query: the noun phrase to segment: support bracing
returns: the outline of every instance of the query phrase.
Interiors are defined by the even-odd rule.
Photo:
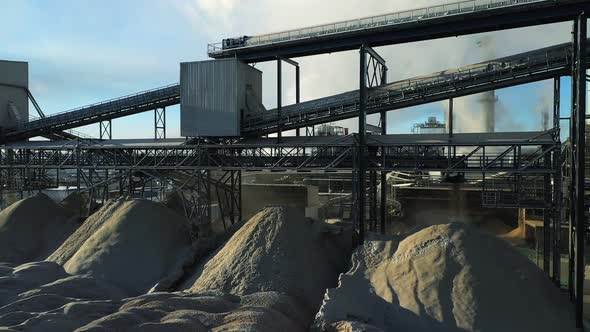
[[[156,108],[154,111],[154,139],[158,140],[161,139],[166,139],[166,108],[164,107],[162,108]]]
[[[108,139],[108,140],[112,139],[112,120],[105,120],[107,121],[103,121],[99,122],[99,140]]]

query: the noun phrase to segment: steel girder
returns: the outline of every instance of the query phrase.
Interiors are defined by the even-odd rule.
[[[69,169],[156,170],[192,170],[295,171],[324,171],[329,172],[338,171],[349,172],[355,169],[353,160],[358,148],[358,143],[355,139],[316,144],[289,142],[281,144],[212,144],[180,145],[160,147],[140,147],[87,145],[83,144],[54,147],[34,147],[36,146],[0,149],[0,170]],[[544,159],[559,152],[559,141],[555,136],[555,143],[548,145],[547,140],[537,142],[535,139],[526,140],[504,141],[500,144],[443,142],[427,144],[381,142],[377,140],[368,140],[366,157],[367,171],[393,171],[416,172],[438,171],[449,173],[489,173],[498,172],[544,174],[554,172],[553,167],[544,163]],[[449,145],[458,152],[449,158],[445,150]]]

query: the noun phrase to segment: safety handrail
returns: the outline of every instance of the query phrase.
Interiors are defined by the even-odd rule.
[[[302,39],[355,31],[371,28],[377,28],[386,26],[421,21],[437,18],[485,11],[494,9],[525,5],[532,3],[548,2],[551,0],[467,0],[459,2],[407,10],[403,11],[342,21],[288,30],[272,33],[248,37],[244,46],[232,48],[228,50],[264,45],[269,45],[284,42]],[[208,53],[213,54],[224,51],[221,42],[208,44]]]
[[[444,73],[440,76],[435,76],[404,80],[374,88],[369,92],[368,105],[379,99],[391,99],[411,92],[424,91],[433,86],[442,85],[454,86],[466,79],[473,79],[487,75],[510,76],[517,70],[535,68],[540,67],[536,70],[547,70],[555,66],[565,65],[571,56],[571,48],[563,47],[545,51],[539,54],[529,54],[525,57],[507,59],[503,62],[485,62],[477,65],[473,65],[449,74]],[[291,117],[301,117],[316,111],[324,110],[327,106],[331,109],[343,109],[347,105],[358,104],[358,91],[352,91],[338,95],[337,98],[328,97],[322,100],[284,106],[281,111],[281,117],[286,118]],[[255,113],[245,120],[247,126],[252,126],[261,123],[276,121],[278,114],[271,110]]]
[[[127,106],[131,104],[135,104],[144,100],[151,100],[155,95],[159,95],[163,97],[172,95],[178,93],[179,84],[175,83],[161,87],[148,90],[96,103],[76,108],[61,112],[51,114],[43,118],[35,118],[31,121],[20,121],[15,128],[6,129],[6,132],[22,130],[23,129],[34,128],[40,126],[44,126],[57,120],[61,120],[69,118],[79,117],[86,113],[81,112],[85,110],[88,111],[93,115],[95,110],[98,113],[108,112],[114,110]],[[110,108],[107,106],[113,106]]]

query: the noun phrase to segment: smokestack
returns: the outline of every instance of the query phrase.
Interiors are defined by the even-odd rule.
[[[478,100],[482,108],[483,114],[484,128],[484,132],[495,132],[495,105],[497,100],[495,95],[495,91],[489,91],[481,94]]]
[[[484,124],[483,122],[483,128],[485,132],[495,132],[495,111],[497,99],[494,91],[489,91],[484,93],[480,94],[479,102],[482,107]],[[495,57],[493,38],[489,35],[485,35],[477,41],[477,45],[481,50],[483,55],[486,60],[493,60]]]

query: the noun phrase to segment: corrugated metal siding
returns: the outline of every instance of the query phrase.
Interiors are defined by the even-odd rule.
[[[13,104],[18,111],[17,117],[23,120],[28,120],[29,114],[29,105],[27,91],[21,88],[4,86],[0,85],[0,127],[8,128],[16,126],[17,122],[14,115],[9,112],[9,102]],[[0,83],[14,85],[28,88],[28,63],[24,62],[4,61],[0,60]]]
[[[262,72],[236,59],[224,59],[185,63],[181,63],[180,87],[181,95],[181,135],[193,137],[198,136],[239,136],[241,112],[247,112],[246,93],[246,88],[248,84],[257,96],[262,96]]]
[[[181,63],[180,87],[181,91],[181,135],[186,136],[238,136],[240,132],[239,127],[238,84],[238,61],[233,59],[185,63]]]
[[[240,71],[244,76],[244,89],[251,87],[253,97],[257,98],[259,103],[262,103],[262,72],[244,63],[240,63],[240,66],[242,66],[242,70]],[[246,96],[247,92],[244,90],[241,101],[242,109],[244,109],[244,116],[248,116],[249,114],[261,111],[260,109],[249,109],[247,103]]]

